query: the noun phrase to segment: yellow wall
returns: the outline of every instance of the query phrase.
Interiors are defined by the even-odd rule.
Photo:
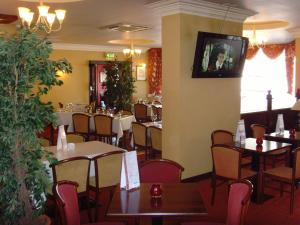
[[[296,60],[296,64],[295,81],[295,90],[297,90],[297,88],[300,88],[300,37],[299,37],[295,39]]]
[[[211,142],[210,137],[211,132],[216,129],[226,129],[234,132],[240,115],[240,78],[236,78],[218,79],[214,78],[208,79],[191,79],[197,35],[198,31],[203,31],[219,33],[219,27],[223,22],[219,20],[184,14],[174,15],[163,17],[162,22],[162,43],[163,51],[162,55],[163,69],[163,75],[162,88],[164,105],[163,110],[163,121],[164,125],[163,138],[163,157],[174,160],[180,163],[185,169],[183,176],[184,178],[193,176],[208,172],[212,170],[212,163],[210,149]],[[224,33],[241,35],[242,31],[242,23],[226,22],[223,28]]]
[[[58,59],[65,58],[72,64],[73,70],[72,74],[63,74],[61,79],[65,83],[59,87],[54,87],[47,95],[43,97],[43,101],[51,101],[56,109],[58,106],[58,102],[62,102],[64,104],[72,102],[73,103],[81,103],[88,104],[89,102],[89,60],[105,60],[103,52],[83,51],[59,50],[54,50],[51,55],[51,59]],[[133,95],[137,98],[145,98],[148,92],[148,81],[135,81],[136,91]],[[142,54],[139,59],[133,60],[138,63],[147,63],[147,59],[146,54]],[[118,53],[117,56],[118,60],[124,60],[122,53]]]

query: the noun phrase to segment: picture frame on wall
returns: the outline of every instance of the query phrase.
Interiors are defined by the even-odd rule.
[[[145,81],[146,79],[146,69],[145,65],[138,65],[136,68],[136,80],[141,81]]]

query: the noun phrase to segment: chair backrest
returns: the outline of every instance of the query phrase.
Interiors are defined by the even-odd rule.
[[[177,163],[173,161],[165,159],[161,159],[159,160],[149,160],[144,162],[140,164],[139,170],[140,174],[140,179],[142,183],[177,183],[181,182],[181,177],[182,171],[184,171],[183,167]]]
[[[66,135],[67,141],[69,143],[80,143],[84,142],[84,137],[80,135],[74,134],[69,133],[69,134]]]
[[[49,140],[45,138],[38,138],[39,142],[41,146],[46,147],[50,146],[50,140]]]
[[[299,150],[300,152],[300,147],[296,148],[293,152],[294,153],[293,156],[293,161],[294,159],[293,166],[293,178],[297,178],[296,179],[300,178],[300,155]]]
[[[212,146],[215,145],[221,144],[222,145],[232,145],[234,142],[233,135],[230,131],[224,130],[216,130],[212,132],[211,137]]]
[[[243,225],[244,223],[244,219],[250,203],[250,199],[253,188],[253,187],[250,181],[246,180],[239,180],[241,181],[236,181],[231,184],[230,186],[228,204],[228,208],[226,225]]]
[[[231,179],[240,179],[241,173],[241,157],[242,151],[238,149],[224,145],[215,145],[211,147],[213,162],[214,171],[215,175]]]
[[[89,122],[90,116],[86,114],[82,113],[76,113],[72,114],[73,125],[74,131],[75,133],[79,133],[88,134],[90,129]]]
[[[81,156],[83,157],[75,157],[60,161],[56,164],[50,166],[52,167],[54,184],[60,181],[66,180],[76,182],[78,185],[78,192],[86,192],[89,184],[89,179],[90,164],[91,160],[87,157]]]
[[[53,191],[57,205],[59,213],[60,213],[61,223],[63,225],[80,225],[80,216],[79,209],[77,192],[77,188],[78,184],[74,182],[68,181],[60,181],[54,186]]]
[[[132,115],[134,114],[130,111],[126,110],[125,110],[120,111],[122,112],[122,115],[129,115],[127,116]]]
[[[161,121],[162,119],[162,108],[161,107],[157,107],[154,105],[152,105],[152,112],[157,115],[157,120]]]
[[[133,140],[135,145],[142,146],[147,146],[147,127],[144,125],[140,123],[136,122],[132,122],[132,126]]]
[[[162,129],[154,126],[151,126],[148,128],[150,133],[151,147],[156,150],[161,151],[162,149]]]
[[[251,125],[252,133],[253,137],[256,138],[263,138],[266,132],[266,127],[263,125],[257,124],[253,124]]]
[[[96,156],[93,159],[95,163],[95,167],[96,185],[97,188],[108,187],[116,185],[120,182],[121,170],[123,153],[126,151],[119,150],[121,151],[116,151],[110,152]]]
[[[112,127],[113,117],[107,115],[103,115],[99,114],[94,116],[95,128],[96,134],[103,135],[111,135],[112,133]]]
[[[144,104],[140,103],[136,103],[135,105],[134,103],[134,111],[135,117],[137,121],[143,121],[147,119],[147,110],[148,106]]]

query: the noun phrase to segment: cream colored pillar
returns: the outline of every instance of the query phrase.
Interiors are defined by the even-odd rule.
[[[216,129],[225,129],[234,132],[240,116],[240,78],[206,79],[192,79],[192,69],[198,31],[221,33],[238,35],[242,35],[242,22],[251,12],[243,10],[239,12],[238,18],[233,15],[230,8],[227,18],[227,22],[223,20],[226,11],[226,7],[216,4],[196,1],[172,1],[177,2],[177,6],[156,3],[156,8],[163,12],[162,23],[162,63],[163,72],[162,76],[163,110],[163,158],[174,160],[181,164],[185,169],[183,176],[185,178],[203,174],[212,170],[212,162],[210,148],[211,143],[210,138],[211,132]]]

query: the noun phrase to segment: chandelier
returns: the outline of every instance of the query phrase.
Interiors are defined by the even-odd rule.
[[[133,42],[131,42],[131,48],[129,49],[130,48],[123,49],[123,53],[125,57],[129,58],[134,57],[139,57],[141,55],[142,51],[143,50],[135,48],[134,49]]]
[[[19,17],[20,17],[22,21],[22,25],[32,31],[36,31],[40,29],[44,30],[48,34],[52,32],[58,31],[62,28],[62,23],[65,17],[66,10],[60,9],[55,10],[55,13],[50,13],[48,12],[50,7],[46,5],[44,5],[42,0],[40,0],[39,3],[38,10],[39,14],[35,24],[32,23],[34,16],[34,12],[32,12],[29,8],[23,7],[18,7]],[[55,22],[57,18],[58,24],[54,29],[53,25]]]
[[[252,30],[244,30],[244,36],[248,37],[249,41],[249,45],[248,48],[261,48],[265,46],[265,42],[263,37],[264,36],[260,35],[259,39],[256,32],[255,26],[253,26]]]

